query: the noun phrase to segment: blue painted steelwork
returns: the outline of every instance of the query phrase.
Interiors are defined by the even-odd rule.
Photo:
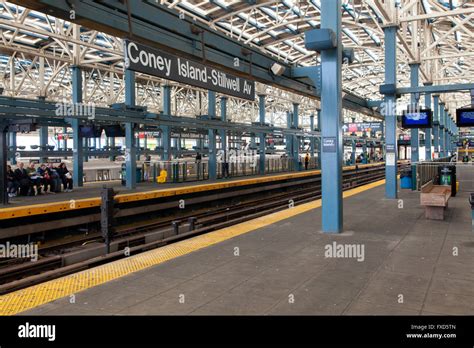
[[[440,132],[439,136],[440,140],[440,157],[446,157],[445,140],[444,134],[445,130],[445,107],[444,109],[445,103],[440,101],[439,105],[440,117],[439,123],[440,121]]]
[[[208,149],[209,153],[208,154],[209,158],[208,163],[208,171],[210,180],[217,180],[217,166],[216,143],[216,133],[215,129],[210,128],[208,131]],[[216,92],[209,90],[208,93],[208,118],[213,120],[216,116]]]
[[[294,167],[296,171],[298,171],[302,169],[300,164],[299,155],[300,144],[301,138],[293,134],[292,139],[293,144],[292,147],[292,155],[294,163]],[[292,126],[293,128],[298,129],[299,125],[299,104],[295,103],[293,103],[293,107],[292,120],[293,118]]]
[[[39,128],[39,139],[40,147],[42,150],[46,150],[46,146],[48,145],[48,128],[47,126],[43,126]],[[40,159],[40,163],[46,163],[48,159],[46,158],[48,157],[41,157]]]
[[[367,143],[367,139],[364,139],[362,145],[362,162],[363,164],[367,164],[368,162]],[[363,138],[367,138],[367,135],[365,130],[363,133]]]
[[[426,127],[425,132],[425,160],[430,161],[432,156],[431,153],[432,142],[431,137],[431,129]],[[427,108],[431,108],[431,93],[426,93],[425,96],[425,107]]]
[[[419,161],[419,128],[413,128],[410,130],[411,136],[410,142],[411,150],[411,155],[412,173],[416,173],[416,165]],[[419,83],[419,71],[420,63],[409,63],[410,69],[410,82],[412,87],[417,87]],[[419,100],[419,94],[418,97],[415,93],[411,93],[411,107],[415,109],[415,111],[418,106]],[[417,181],[416,175],[412,175],[412,190],[417,190],[416,179]]]
[[[83,155],[83,140],[80,135],[79,128],[79,118],[71,118],[71,124],[73,132],[73,181],[75,186],[82,187],[83,185],[83,163],[84,159]],[[71,66],[72,74],[72,100],[74,104],[82,103],[82,73],[81,69],[77,66]]]
[[[131,122],[125,122],[125,143],[126,147],[125,151],[126,171],[126,187],[129,189],[134,189],[136,186],[136,158],[137,153],[136,149],[135,130],[135,124]],[[125,72],[125,103],[127,107],[131,108],[135,107],[136,103],[135,82],[135,72],[127,69]]]
[[[310,154],[313,159],[315,155],[315,138],[310,138]],[[313,113],[310,116],[310,131],[314,131],[315,130],[314,117],[315,117]]]
[[[321,136],[317,138],[316,137],[317,151],[318,156],[317,159],[317,167],[320,168],[321,168],[321,153],[322,149],[321,144]],[[317,109],[317,129],[321,134],[322,129],[321,126],[321,110],[319,109]]]
[[[227,134],[226,130],[221,128],[219,131],[221,143],[221,149],[223,152],[223,159],[226,163],[227,159]],[[220,113],[222,123],[227,121],[227,102],[228,98],[224,96],[221,96],[220,103]]]
[[[440,124],[439,119],[439,95],[434,95],[433,98],[433,133],[434,149],[435,157],[439,157],[440,132],[439,126]]]
[[[265,171],[265,162],[266,140],[266,134],[264,133],[260,133],[259,165],[259,173],[264,175]],[[265,105],[265,95],[260,95],[258,96],[259,100],[259,121],[261,125],[265,124],[265,118],[266,114]]]
[[[169,161],[171,156],[170,152],[171,148],[170,127],[166,125],[161,125],[161,145],[163,148],[163,155],[162,160]],[[162,85],[162,90],[163,114],[163,115],[171,117],[171,86],[167,85]]]
[[[322,232],[327,233],[340,233],[343,229],[342,175],[343,138],[341,121],[342,107],[342,81],[341,77],[342,61],[341,20],[341,0],[321,0],[321,28],[330,29],[335,33],[338,47],[321,52],[322,78],[321,106],[322,152],[321,184],[322,188]]]
[[[474,89],[474,83],[469,83],[465,84],[461,84],[441,85],[436,85],[416,86],[397,88],[397,94],[403,94],[422,93],[420,94],[429,93],[441,93],[461,91]]]
[[[15,149],[14,153],[15,153],[17,145],[17,136],[16,132],[10,132],[8,133],[9,143],[9,147],[13,148]],[[15,165],[17,164],[16,157],[16,155],[12,155],[10,158],[10,164]]]
[[[385,193],[385,197],[389,199],[396,199],[398,195],[397,161],[398,157],[397,138],[396,134],[397,128],[396,101],[396,94],[386,94],[384,98],[383,113],[385,117],[385,134],[386,142],[385,151],[386,163],[385,172],[386,176]],[[397,46],[397,35],[398,25],[384,27],[385,47],[385,84],[390,85],[392,84],[396,86],[397,81],[396,76],[397,58],[396,54]]]
[[[354,165],[356,164],[356,141],[357,140],[353,139],[351,141],[351,148],[352,146],[351,153],[351,164]]]
[[[293,152],[292,148],[293,146],[292,135],[286,135],[285,138],[285,143],[286,151],[288,156],[291,157]],[[293,117],[291,112],[287,111],[287,128],[290,129],[292,128],[293,121]]]

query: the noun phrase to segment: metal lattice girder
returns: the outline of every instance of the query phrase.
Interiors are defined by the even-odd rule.
[[[355,64],[343,66],[343,89],[360,98],[380,101],[379,86],[382,82],[385,68],[383,27],[393,23],[399,25],[397,49],[397,85],[402,88],[409,85],[409,62],[420,61],[420,82],[446,85],[470,83],[474,77],[474,21],[474,3],[465,1],[411,0],[387,0],[383,2],[372,0],[343,0],[342,5],[343,46],[355,49]],[[39,1],[17,0],[13,2],[32,8],[25,8],[0,0],[0,83],[5,95],[33,98],[42,95],[51,100],[71,99],[70,66],[78,63],[84,71],[84,102],[91,101],[101,106],[124,101],[122,38],[92,28],[80,26],[80,35],[75,36],[71,22],[56,17]],[[192,0],[170,0],[150,1],[133,0],[131,4],[151,6],[163,5],[178,12],[186,19],[216,30],[229,37],[277,60],[284,65],[308,66],[320,63],[319,54],[304,49],[304,32],[320,25],[320,0],[296,0],[244,2],[233,0],[202,1]],[[172,106],[174,114],[190,116],[205,114],[207,99],[203,90],[172,83],[174,102]],[[160,88],[164,81],[150,76],[137,74],[137,105],[147,105],[150,111],[161,111]],[[266,112],[276,124],[285,125],[285,111],[291,109],[293,94],[276,88],[267,87]],[[229,99],[228,119],[246,122],[258,121],[258,102],[245,102],[235,99]],[[309,116],[320,103],[309,98],[301,100],[300,111],[304,126],[309,127]],[[470,103],[468,92],[457,92],[445,99],[449,110]],[[100,3],[116,6],[121,2],[107,0]],[[199,34],[195,39],[197,52],[199,52]],[[78,7],[82,6],[82,2],[69,2]],[[129,24],[124,21],[125,32]],[[346,96],[345,106],[350,106]],[[408,102],[408,95],[401,100]],[[60,1],[66,7],[67,1]],[[244,63],[242,69],[248,69]]]

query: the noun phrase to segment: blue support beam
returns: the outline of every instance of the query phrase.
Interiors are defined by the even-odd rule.
[[[389,199],[396,199],[398,195],[397,160],[398,160],[397,135],[396,137],[397,127],[396,100],[396,94],[393,93],[384,95],[384,106],[383,111],[385,118],[385,158],[386,162],[385,171],[386,182],[385,187],[385,197]],[[396,76],[397,58],[396,54],[397,46],[397,34],[398,26],[393,25],[384,27],[385,47],[385,84],[396,86],[397,80]]]
[[[259,166],[259,173],[263,175],[264,173],[265,175],[265,162],[266,140],[266,134],[264,133],[260,133]],[[265,105],[265,95],[260,95],[258,96],[259,100],[259,121],[261,125],[265,124],[265,118],[266,114]]]
[[[163,148],[163,155],[162,160],[167,161],[171,160],[171,149],[170,126],[161,126],[161,145]],[[163,110],[163,114],[171,117],[171,86],[167,85],[162,85],[162,96]]]
[[[310,140],[310,152],[311,158],[314,158],[315,154],[315,147],[316,139],[313,137],[311,137]],[[314,114],[311,114],[310,117],[310,131],[314,131],[315,130],[315,126],[314,119],[315,118]]]
[[[210,180],[217,180],[217,166],[216,143],[216,133],[215,129],[210,128],[208,131],[208,171]],[[208,118],[213,120],[216,116],[216,92],[209,90],[208,93]]]
[[[286,151],[289,157],[292,157],[293,152],[292,148],[293,146],[292,135],[286,135],[285,138],[285,143]],[[287,128],[290,129],[292,128],[293,121],[293,117],[291,112],[287,111]]]
[[[397,88],[396,90],[398,94],[406,94],[419,93],[423,94],[428,93],[437,93],[435,94],[444,93],[462,91],[466,91],[474,89],[474,83],[470,83],[466,84],[462,84],[440,85],[436,85],[414,86],[409,87]]]
[[[362,145],[362,154],[363,152],[362,161],[363,164],[367,164],[368,162],[367,144],[367,140],[365,139],[364,138]],[[366,138],[367,138],[367,135],[365,131],[363,133],[363,137]]]
[[[342,127],[342,81],[341,77],[342,63],[341,18],[341,0],[321,0],[321,29],[330,29],[334,32],[337,44],[336,48],[321,51],[322,79],[321,110],[322,152],[321,170],[322,184],[322,232],[327,233],[340,233],[343,229],[342,173],[343,140]]]
[[[135,135],[135,124],[131,122],[125,122],[125,150],[126,172],[126,187],[129,189],[134,189],[136,186],[137,177],[136,179],[136,157],[137,153]],[[127,107],[131,108],[136,105],[135,80],[135,72],[126,69],[125,74],[125,103]]]
[[[83,144],[83,140],[80,135],[79,126],[79,118],[71,118],[71,124],[73,132],[73,181],[75,186],[82,187],[83,185],[83,163],[84,159]],[[82,103],[82,72],[79,66],[71,66],[72,74],[72,100],[74,104]]]
[[[411,138],[410,142],[411,146],[411,155],[412,173],[416,173],[416,165],[419,161],[419,128],[412,128],[410,132],[411,134]],[[417,87],[419,83],[419,71],[420,63],[409,63],[410,69],[410,81],[412,87]],[[411,106],[415,111],[418,107],[418,97],[415,93],[411,93]],[[416,190],[417,185],[416,182],[417,179],[415,175],[412,174],[412,190]]]
[[[440,121],[440,132],[439,136],[440,140],[440,157],[444,157],[446,156],[445,139],[444,132],[445,134],[445,105],[444,101],[439,103]]]
[[[440,135],[439,137],[440,131],[439,126],[440,124],[439,119],[439,95],[434,95],[433,98],[433,136],[434,148],[435,158],[439,158],[439,153]]]
[[[432,152],[431,128],[426,128],[425,131],[425,160],[429,162],[432,158]],[[426,93],[425,96],[425,107],[431,109],[431,93]],[[424,85],[431,85],[431,83],[427,83]]]
[[[17,144],[17,133],[15,132],[10,132],[8,133],[9,139],[9,147],[15,148],[16,150]],[[12,165],[16,165],[17,163],[16,159],[16,155],[12,155],[10,158],[10,164]],[[14,154],[16,151],[15,149]]]
[[[317,166],[320,170],[321,166],[321,153],[322,149],[321,142],[321,137],[320,137],[316,139],[317,147]],[[321,128],[321,110],[319,109],[317,109],[317,123],[318,127],[317,128],[320,133],[321,133],[322,129]]]
[[[221,149],[223,152],[223,157],[224,165],[228,168],[229,164],[227,161],[227,131],[224,129],[220,129],[219,131],[221,143]],[[227,102],[228,98],[225,96],[221,96],[220,103],[220,115],[222,123],[227,121]],[[224,168],[222,168],[222,175],[226,174],[224,170]]]
[[[300,137],[293,135],[292,138],[293,145],[292,146],[292,156],[293,158],[295,171],[297,171],[301,170],[300,165],[299,155],[300,141]],[[299,119],[299,104],[295,103],[293,103],[293,110],[292,117],[293,121],[292,124],[293,128],[297,129],[299,126],[298,117]]]
[[[46,146],[48,145],[48,127],[46,126],[41,126],[39,130],[39,142],[41,150],[45,151],[47,150]],[[41,157],[40,159],[40,163],[47,163],[48,159],[47,157]]]
[[[356,164],[356,141],[357,140],[353,139],[351,141],[351,164],[354,165]]]

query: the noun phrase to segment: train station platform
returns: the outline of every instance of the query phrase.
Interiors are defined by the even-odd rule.
[[[445,221],[426,220],[419,202],[419,193],[406,190],[400,191],[400,200],[385,200],[383,180],[344,192],[344,233],[337,235],[321,233],[318,229],[321,224],[320,200],[314,201],[244,223],[213,232],[22,290],[0,297],[0,312],[4,314],[59,315],[94,315],[115,314],[119,315],[176,314],[243,314],[296,315],[307,314],[334,315],[385,314],[389,315],[418,314],[471,314],[474,309],[474,294],[472,265],[474,261],[474,235],[471,224],[471,210],[466,192],[450,199]]]
[[[128,189],[122,185],[120,180],[86,183],[83,187],[75,188],[73,192],[52,194],[50,193],[37,196],[18,196],[11,199],[9,205],[0,207],[0,220],[14,218],[53,213],[89,208],[100,207],[100,191],[104,185],[114,188],[117,193],[116,199],[117,203],[127,203],[176,195],[237,187],[281,180],[288,180],[299,179],[320,174],[320,170],[306,170],[308,171],[275,173],[260,175],[232,177],[215,180],[206,180],[186,182],[171,182],[159,183],[147,182],[139,183],[135,189]],[[383,166],[383,162],[368,164],[357,164],[357,170],[367,170]],[[348,172],[356,170],[356,166],[346,166],[343,171]]]

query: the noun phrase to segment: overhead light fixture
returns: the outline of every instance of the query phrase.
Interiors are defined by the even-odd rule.
[[[271,67],[271,70],[274,75],[279,76],[283,74],[286,68],[283,66],[277,63],[273,63]]]

